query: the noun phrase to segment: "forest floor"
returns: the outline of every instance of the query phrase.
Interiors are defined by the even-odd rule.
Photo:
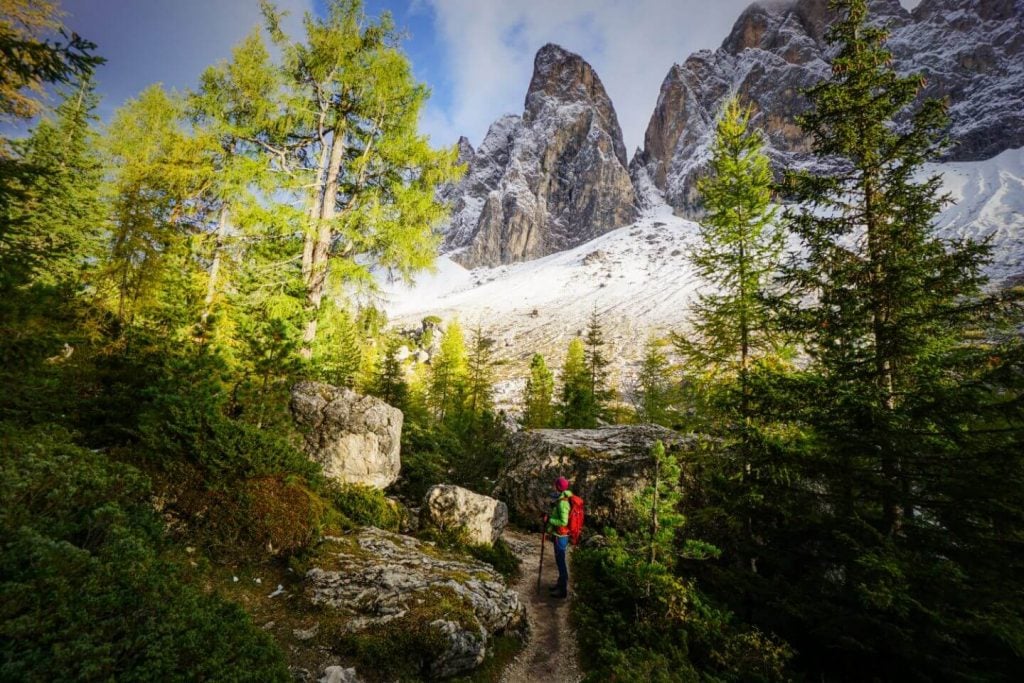
[[[544,550],[543,573],[541,580],[541,592],[537,590],[538,563],[541,557],[540,534],[530,534],[507,529],[502,536],[521,561],[520,573],[513,586],[526,609],[530,630],[529,642],[509,666],[501,679],[502,683],[533,683],[537,681],[549,681],[561,683],[574,683],[582,679],[577,659],[576,640],[570,620],[570,601],[575,598],[570,587],[570,598],[566,600],[549,597],[548,588],[558,580],[552,545],[548,542]]]

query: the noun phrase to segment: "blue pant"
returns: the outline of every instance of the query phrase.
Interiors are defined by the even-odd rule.
[[[563,537],[555,536],[553,540],[555,559],[559,574],[557,585],[558,591],[567,591],[568,583],[568,571],[566,559],[566,553],[569,541],[567,536]]]

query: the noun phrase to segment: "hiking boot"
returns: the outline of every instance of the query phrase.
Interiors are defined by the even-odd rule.
[[[562,599],[566,599],[568,596],[568,590],[557,587],[558,586],[549,589],[549,596],[555,598]]]

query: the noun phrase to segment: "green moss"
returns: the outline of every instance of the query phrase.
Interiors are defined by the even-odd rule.
[[[385,530],[396,531],[402,527],[407,520],[407,512],[401,505],[387,498],[381,490],[366,486],[329,482],[322,487],[324,494],[333,504],[337,511],[356,524],[377,527]]]
[[[448,646],[447,637],[429,624],[439,619],[454,621],[468,628],[476,628],[475,614],[469,604],[448,588],[436,588],[418,595],[423,601],[412,605],[407,613],[400,618],[353,633],[321,629],[318,640],[323,647],[330,647],[340,656],[353,663],[361,675],[370,680],[381,681],[418,681],[429,677],[429,665],[443,654]]]

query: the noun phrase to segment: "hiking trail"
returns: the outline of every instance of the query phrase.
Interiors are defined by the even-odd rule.
[[[513,586],[526,610],[530,631],[529,639],[524,649],[506,669],[501,679],[501,683],[534,683],[538,681],[550,681],[560,683],[574,683],[582,679],[577,659],[576,640],[569,618],[571,600],[575,599],[570,586],[570,598],[565,600],[548,597],[548,587],[554,585],[558,577],[552,545],[547,543],[545,549],[541,592],[537,592],[537,576],[541,538],[539,533],[530,534],[506,528],[503,538],[521,561],[521,572]]]

